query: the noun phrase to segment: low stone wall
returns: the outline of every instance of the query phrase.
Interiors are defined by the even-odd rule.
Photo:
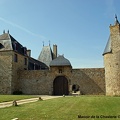
[[[52,82],[50,80],[49,71],[47,70],[43,71],[45,70],[41,71],[43,70],[23,70],[25,71],[21,71],[19,72],[20,78],[19,77],[20,84],[20,88],[21,86],[20,91],[21,91],[25,94],[40,94],[49,95],[51,90],[51,84]]]
[[[80,86],[80,88],[79,88],[82,94],[91,94],[89,95],[94,94],[105,94],[105,72],[104,68],[89,68],[85,69],[74,69],[72,70],[71,83],[72,85],[76,84]]]
[[[76,84],[80,86],[80,91],[81,93],[86,95],[97,94],[105,94],[105,81],[104,68],[92,68],[88,69],[74,69],[71,71],[70,72],[68,77],[68,73],[64,72],[61,74],[57,74],[52,71],[52,72],[49,70],[29,70],[20,71],[19,74],[19,80],[21,88],[19,89],[25,94],[42,94],[51,95],[53,91],[53,82],[57,75],[62,75],[67,77],[68,81],[69,87],[73,85]],[[69,89],[69,91],[71,91],[70,88]]]

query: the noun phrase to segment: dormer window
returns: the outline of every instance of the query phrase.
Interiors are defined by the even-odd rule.
[[[25,47],[23,48],[24,54],[25,55],[27,55],[27,48]]]
[[[14,50],[17,51],[17,42],[14,42]]]

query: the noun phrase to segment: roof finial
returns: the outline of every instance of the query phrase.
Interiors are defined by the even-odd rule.
[[[119,22],[117,18],[117,15],[115,13],[115,25],[119,24]]]
[[[43,42],[43,47],[44,45],[44,40]]]
[[[9,30],[7,32],[9,35]]]
[[[5,30],[3,30],[3,34],[5,34]]]
[[[49,41],[49,47],[50,45],[50,39]]]

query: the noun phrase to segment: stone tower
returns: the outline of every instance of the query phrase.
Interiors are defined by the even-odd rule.
[[[115,21],[114,25],[110,25],[110,36],[109,38],[103,54],[104,58],[105,71],[105,75],[106,89],[106,95],[110,95],[111,96],[118,95],[116,96],[120,95],[120,24],[117,18],[117,16],[115,16]]]

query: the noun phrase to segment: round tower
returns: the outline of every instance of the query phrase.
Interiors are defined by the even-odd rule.
[[[117,16],[115,16],[115,21],[114,25],[110,25],[110,36],[109,38],[103,54],[104,58],[105,74],[106,90],[106,95],[114,96],[115,95],[120,95],[120,26],[119,22],[117,18]]]

